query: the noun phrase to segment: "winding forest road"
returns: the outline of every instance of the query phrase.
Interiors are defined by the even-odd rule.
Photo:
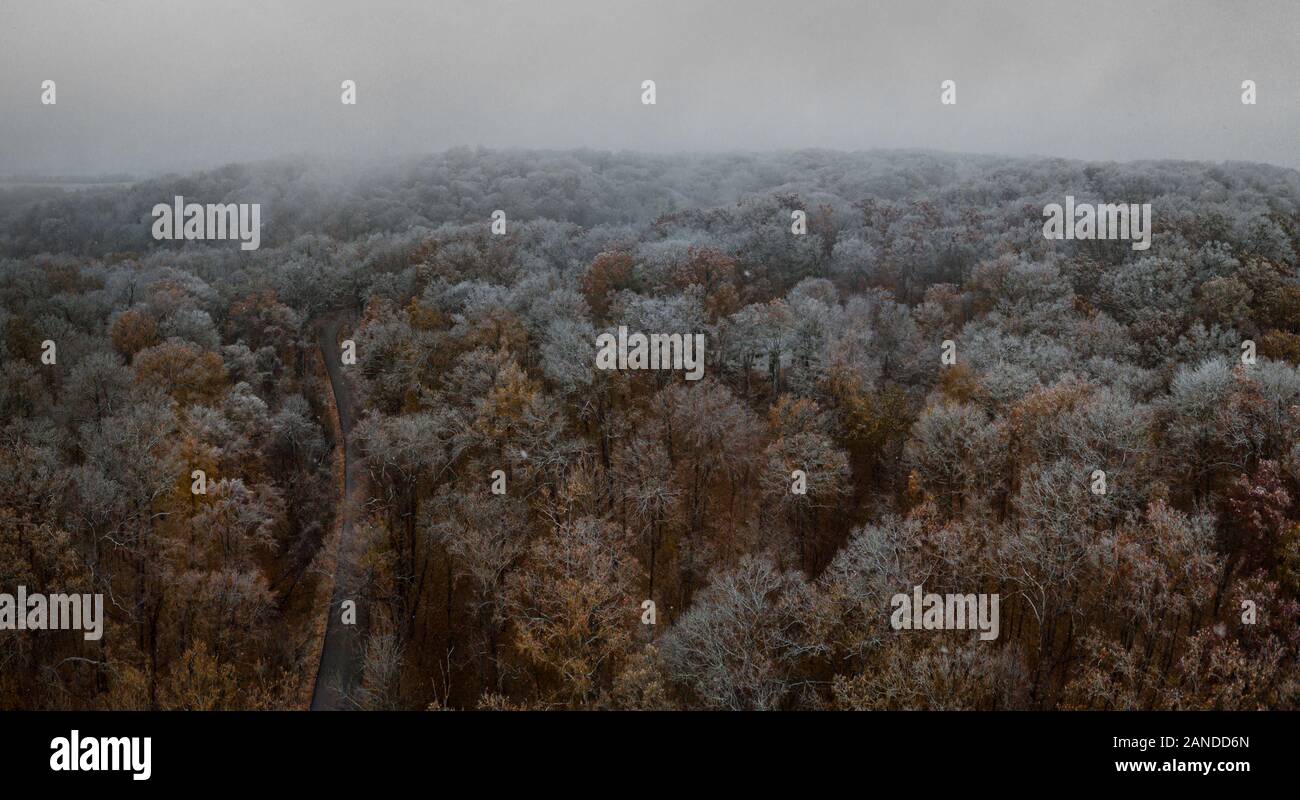
[[[359,683],[359,664],[356,625],[344,625],[341,618],[341,604],[346,598],[346,578],[351,572],[351,563],[344,563],[353,556],[350,545],[353,525],[353,492],[356,485],[359,466],[353,457],[349,436],[356,413],[355,398],[343,377],[338,334],[345,318],[341,315],[327,318],[321,329],[319,345],[334,396],[342,439],[344,463],[344,485],[339,509],[342,519],[336,556],[335,583],[328,611],[328,620],[310,707],[311,711],[343,709],[347,693]]]

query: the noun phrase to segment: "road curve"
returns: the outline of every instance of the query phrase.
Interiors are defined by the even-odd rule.
[[[356,627],[342,624],[341,605],[346,593],[346,578],[352,565],[344,562],[352,556],[351,542],[353,523],[353,494],[359,468],[353,455],[349,437],[356,414],[355,399],[347,383],[343,378],[338,333],[346,317],[334,316],[325,320],[320,329],[319,346],[333,392],[341,431],[344,462],[344,486],[339,508],[342,519],[337,552],[334,589],[328,611],[329,615],[310,707],[312,711],[345,709],[348,691],[359,684],[360,668]]]

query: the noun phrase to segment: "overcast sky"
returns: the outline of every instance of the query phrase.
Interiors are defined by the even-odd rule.
[[[185,1],[158,0],[0,0],[0,174],[160,173],[291,154],[322,154],[343,159],[437,151],[453,146],[686,150],[900,147],[1097,159],[1175,158],[1260,161],[1300,168],[1300,1],[1193,2],[999,0],[994,2],[772,0],[440,0]],[[1242,105],[1240,85],[1246,78],[1258,82],[1258,105]],[[957,106],[940,105],[940,82],[957,81]],[[357,106],[338,102],[343,79],[358,83]],[[641,81],[657,81],[657,106],[641,105]],[[40,104],[40,83],[57,81],[57,106]]]

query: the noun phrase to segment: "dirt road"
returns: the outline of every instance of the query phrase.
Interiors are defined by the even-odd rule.
[[[354,509],[353,492],[358,483],[358,465],[350,443],[350,433],[357,411],[355,400],[347,382],[343,378],[338,334],[345,317],[337,316],[326,320],[321,329],[319,344],[334,396],[341,430],[344,459],[344,489],[339,508],[342,520],[335,576],[335,586],[329,609],[329,617],[311,704],[311,710],[339,710],[348,707],[346,696],[360,681],[360,663],[357,627],[342,624],[341,605],[346,598],[346,577],[351,571],[350,559]]]

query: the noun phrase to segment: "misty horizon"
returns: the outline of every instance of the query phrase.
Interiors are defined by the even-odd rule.
[[[0,13],[0,46],[7,67],[0,78],[0,175],[157,176],[288,157],[345,160],[407,158],[463,146],[508,150],[692,153],[899,149],[1126,162],[1154,159],[1255,162],[1300,168],[1293,132],[1300,126],[1300,95],[1294,85],[1300,48],[1286,3],[1260,2],[1230,7],[1184,3],[1090,4],[1087,35],[1081,35],[1076,6],[1052,2],[1025,9],[976,7],[946,2],[899,4],[572,3],[545,8],[496,1],[449,9],[378,2],[360,10],[334,3],[264,8],[238,2],[216,13],[196,3],[8,3]],[[940,84],[949,79],[958,85],[957,105],[940,105]],[[343,80],[357,82],[357,105],[338,103]],[[41,105],[43,80],[57,81],[58,105]],[[640,104],[641,82],[657,81],[657,105]],[[1244,79],[1258,84],[1258,105],[1239,102]]]
[[[576,147],[572,148],[494,147],[461,144],[435,150],[364,158],[344,164],[330,163],[343,175],[355,175],[365,168],[395,169],[410,163],[461,152],[515,156],[543,155],[552,156],[592,155],[613,158],[628,156],[671,159],[706,159],[730,156],[748,158],[773,157],[778,158],[812,154],[827,154],[846,157],[901,154],[929,155],[950,158],[998,159],[1031,163],[1046,161],[1075,164],[1131,167],[1146,164],[1189,164],[1218,166],[1253,165],[1300,172],[1300,167],[1241,159],[1140,158],[1128,159],[1085,159],[1030,153],[1012,155],[1004,153],[949,150],[920,147],[879,147],[854,149],[822,148],[719,149],[715,150],[695,149],[668,151]],[[242,161],[232,161],[185,169],[157,169],[134,172],[119,171],[94,173],[14,172],[0,174],[0,184],[48,184],[54,187],[80,184],[88,187],[130,184],[210,173],[232,168],[265,168],[288,164],[325,165],[332,158],[319,152],[299,152]]]

